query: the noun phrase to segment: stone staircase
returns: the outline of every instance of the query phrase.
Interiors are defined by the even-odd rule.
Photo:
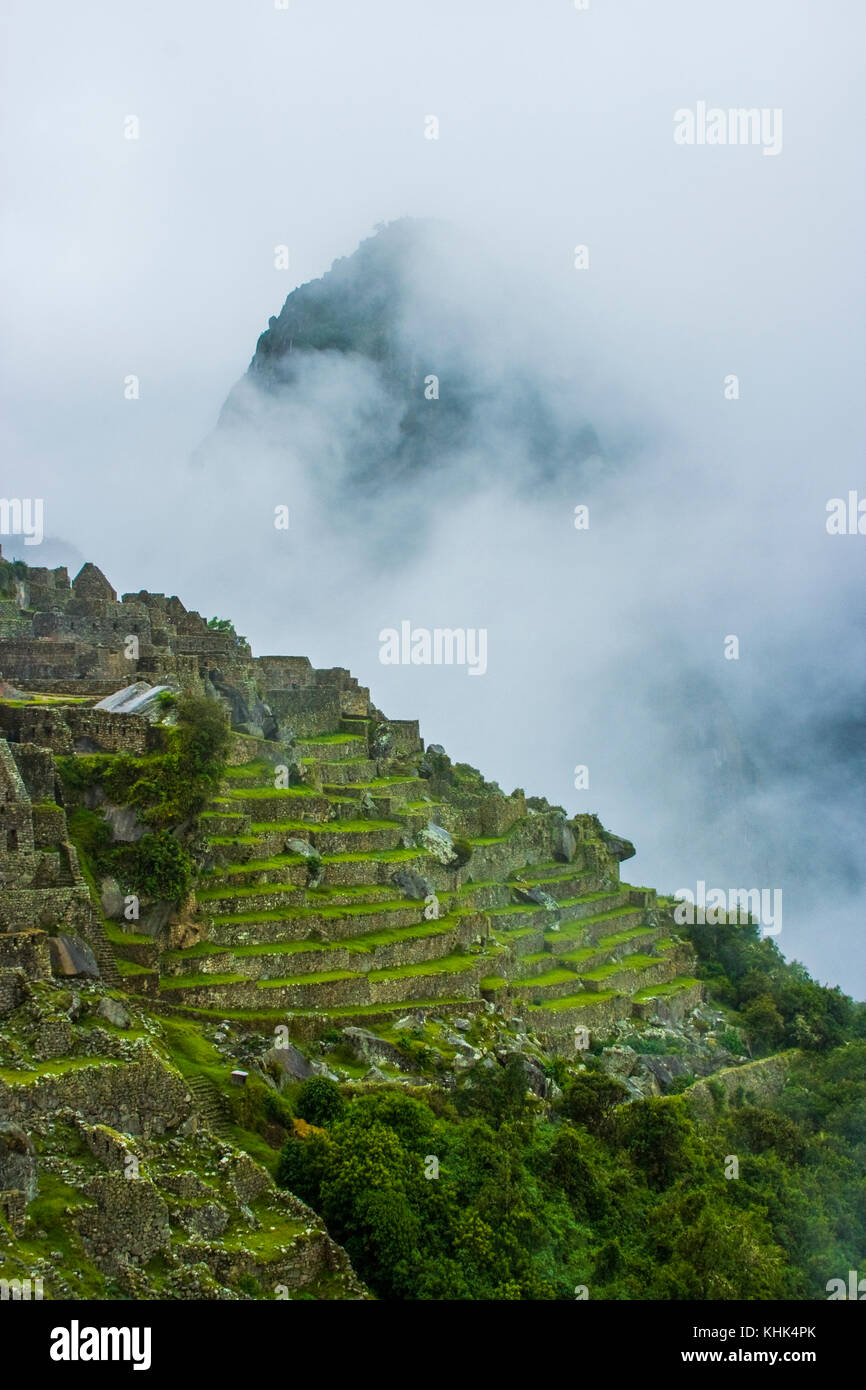
[[[202,1075],[187,1077],[187,1085],[192,1095],[195,1108],[199,1116],[218,1138],[228,1138],[230,1133],[229,1119],[226,1104],[217,1087]]]

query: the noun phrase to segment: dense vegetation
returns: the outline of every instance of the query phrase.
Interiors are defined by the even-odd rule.
[[[687,1093],[623,1104],[625,1091],[592,1054],[576,1076],[559,1061],[550,1070],[566,1087],[551,1106],[528,1096],[522,1059],[514,1055],[505,1066],[476,1067],[455,1092],[383,1090],[346,1099],[335,1084],[317,1078],[301,1087],[294,1110],[315,1127],[288,1136],[281,1153],[277,1178],[318,1210],[369,1286],[383,1299],[815,1299],[826,1298],[827,1281],[863,1264],[866,1235],[866,1010],[834,990],[823,989],[751,929],[698,941],[714,997],[742,1011],[736,1021],[756,1052],[796,1042],[803,1049],[790,1085],[772,1106],[756,1104],[746,1090],[729,1103],[716,1087],[716,1113],[709,1124],[691,1116]],[[739,1164],[738,1177],[728,1176],[732,1156]]]
[[[789,1047],[817,1050],[839,1045],[850,1037],[866,1038],[866,1008],[843,994],[839,987],[829,988],[814,982],[802,964],[786,962],[771,938],[760,939],[757,925],[739,926],[725,923],[717,926],[697,925],[682,929],[694,945],[700,963],[699,974],[708,984],[712,997],[724,1006],[737,1009],[754,1057]]]

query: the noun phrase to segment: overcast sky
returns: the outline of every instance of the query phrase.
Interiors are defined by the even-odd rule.
[[[45,498],[46,530],[58,554],[95,560],[118,588],[178,592],[188,606],[232,615],[258,651],[305,651],[319,665],[349,665],[391,714],[422,717],[422,731],[501,781],[602,816],[640,848],[629,877],[667,890],[738,869],[726,853],[713,860],[715,811],[678,806],[688,773],[658,754],[658,695],[642,677],[651,591],[657,650],[690,667],[717,659],[724,633],[750,632],[752,666],[717,668],[741,728],[768,744],[784,729],[807,757],[816,718],[838,718],[840,695],[862,683],[863,537],[825,537],[824,501],[866,484],[863,465],[864,44],[866,15],[860,0],[593,0],[584,12],[568,0],[287,0],[151,0],[147,5],[6,1],[2,16],[3,495]],[[575,399],[621,458],[634,449],[636,472],[605,495],[618,522],[576,561],[569,516],[513,504],[507,485],[490,489],[483,507],[455,511],[430,565],[393,586],[377,577],[329,608],[298,585],[262,600],[263,577],[223,564],[227,547],[254,567],[258,544],[228,533],[217,469],[181,495],[178,482],[287,293],[352,251],[377,223],[408,215],[449,219],[519,287],[506,307],[476,295],[472,311],[494,341],[502,323],[527,325],[523,351],[544,370],[573,375]],[[810,765],[788,787],[768,774],[756,823],[789,843],[778,861],[766,835],[770,875],[796,857],[809,864],[811,899],[805,881],[789,881],[782,949],[862,998],[866,976],[862,880],[836,883],[840,843],[849,855],[863,809],[854,788]],[[379,666],[375,632],[414,601],[418,621],[487,626],[498,645],[486,679]],[[674,112],[698,106],[781,109],[781,149],[676,145]],[[342,574],[325,519],[310,513],[309,534],[322,558],[317,587]],[[597,767],[591,805],[576,797],[570,774],[578,761]],[[192,557],[183,545],[191,508],[199,512]],[[740,400],[724,401],[725,374],[740,376]],[[140,377],[140,400],[124,400],[124,378]],[[589,246],[589,270],[574,270],[575,245]],[[278,244],[289,246],[289,269],[273,266]],[[128,116],[141,122],[138,140],[124,138]],[[439,140],[424,138],[429,115],[439,119]],[[445,610],[430,602],[431,587],[449,595]],[[303,503],[303,459],[291,503]]]

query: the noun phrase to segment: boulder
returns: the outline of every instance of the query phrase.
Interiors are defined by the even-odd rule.
[[[390,757],[394,750],[395,740],[393,732],[388,724],[384,722],[376,727],[371,742],[371,756],[377,760]]]
[[[405,1070],[406,1063],[397,1048],[393,1045],[381,1039],[373,1033],[362,1028],[349,1026],[341,1030],[341,1035],[347,1047],[358,1060],[370,1062],[371,1064],[382,1063],[393,1065]]]
[[[638,1063],[638,1055],[632,1047],[626,1045],[622,1045],[605,1049],[601,1056],[600,1061],[601,1070],[608,1075],[619,1079],[623,1079],[631,1075],[636,1070]]]
[[[662,1056],[641,1054],[638,1059],[644,1074],[650,1074],[664,1090],[669,1088],[676,1077],[689,1074],[692,1069],[685,1063],[681,1057],[674,1055]]]
[[[447,765],[450,761],[443,746],[438,744],[430,744],[427,748],[418,765],[418,773],[419,777],[427,779],[431,778],[437,770],[436,763],[441,768],[441,759],[445,759]]]
[[[514,888],[514,896],[517,902],[529,904],[535,904],[551,911],[559,911],[559,904],[552,896],[536,885],[528,889]]]
[[[72,977],[86,976],[99,979],[100,972],[95,956],[89,945],[80,937],[72,933],[63,933],[48,938],[53,976]]]
[[[285,1046],[273,1047],[263,1054],[261,1062],[264,1067],[271,1070],[278,1069],[280,1088],[294,1081],[303,1081],[315,1074],[314,1068],[304,1054],[290,1043]]]
[[[25,1202],[29,1202],[35,1198],[38,1189],[37,1162],[34,1146],[28,1134],[16,1124],[9,1122],[0,1122],[0,1191],[19,1191],[24,1193]]]
[[[635,847],[632,843],[603,829],[601,833],[601,839],[608,853],[614,858],[621,862],[634,856],[636,852]]]
[[[544,1099],[547,1095],[549,1086],[548,1079],[539,1061],[522,1051],[507,1051],[502,1059],[505,1063],[515,1056],[522,1062],[527,1089],[540,1098]]]
[[[104,877],[100,884],[100,901],[104,915],[110,919],[117,920],[123,917],[125,903],[123,894],[116,879],[112,877]]]
[[[164,693],[177,694],[177,689],[174,685],[166,684],[150,686],[143,682],[136,682],[97,704],[94,708],[108,710],[114,713],[139,715],[155,722],[163,717],[165,711],[159,697]]]
[[[574,835],[570,827],[565,823],[558,827],[555,834],[552,852],[554,860],[571,863],[575,855],[577,843]]]
[[[120,1001],[106,996],[100,1002],[96,1010],[96,1014],[113,1025],[123,1029],[128,1029],[131,1024],[131,1016],[127,1010]]]
[[[421,829],[417,834],[417,842],[420,847],[429,853],[440,863],[449,867],[457,857],[453,838],[447,830],[431,821],[427,826]]]
[[[147,681],[137,681],[106,697],[92,707],[96,710],[101,710],[109,712],[124,712],[127,705],[136,700],[152,689]]]
[[[138,841],[146,832],[146,828],[141,822],[134,808],[126,806],[119,806],[106,802],[103,807],[103,812],[112,832],[112,841],[130,843]]]
[[[298,854],[307,859],[316,858],[320,857],[314,847],[307,841],[296,838],[288,838],[285,843],[285,847],[287,852]]]
[[[391,880],[403,893],[407,897],[414,900],[424,900],[430,895],[435,893],[435,888],[427,877],[409,869],[399,869],[392,875]]]
[[[470,1057],[476,1061],[479,1055],[476,1049],[457,1033],[449,1031],[445,1031],[441,1036],[441,1040],[445,1045],[453,1048],[462,1055]]]
[[[406,1015],[393,1024],[394,1031],[407,1031],[412,1030],[419,1025],[419,1019],[411,1015]]]

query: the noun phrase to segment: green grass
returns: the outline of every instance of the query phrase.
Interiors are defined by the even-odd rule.
[[[545,974],[514,982],[514,987],[522,990],[547,987],[571,981],[577,983],[575,973],[567,969],[551,970]]]
[[[230,802],[238,800],[279,800],[316,797],[321,797],[321,793],[312,788],[302,786],[283,788],[276,788],[272,786],[234,787],[230,789],[228,798],[214,798],[214,801],[223,800]]]
[[[244,764],[226,767],[223,772],[223,777],[227,779],[243,779],[254,776],[267,775],[273,772],[273,766],[261,759]]]
[[[646,987],[636,992],[633,996],[633,1000],[637,1002],[646,1002],[657,997],[664,997],[676,994],[700,983],[695,977],[677,977],[673,981],[659,985]]]
[[[367,978],[374,982],[387,979],[412,978],[429,974],[450,973],[471,968],[475,962],[475,957],[452,955],[431,961],[369,972]]]
[[[235,898],[263,896],[270,894],[295,893],[304,891],[299,885],[279,883],[272,883],[245,885],[228,885],[200,890],[197,894],[198,902],[206,902],[228,897]]]
[[[347,905],[332,907],[312,907],[302,906],[236,914],[219,914],[214,916],[214,923],[221,925],[251,925],[257,923],[272,921],[305,920],[343,920],[356,916],[371,915],[367,913],[361,913],[357,905]],[[415,901],[405,900],[393,900],[373,903],[369,905],[371,913],[390,912],[411,908],[421,910],[421,904]]]
[[[247,861],[243,863],[215,867],[208,870],[202,877],[202,882],[212,877],[221,877],[240,876],[263,871],[276,870],[300,864],[305,862],[304,855],[287,853],[266,859]]]
[[[393,830],[402,828],[401,822],[390,820],[371,820],[338,820],[323,822],[290,821],[253,823],[250,828],[257,839],[266,834],[299,831],[326,833],[363,833],[369,831]]]
[[[599,982],[603,981],[619,973],[626,972],[639,971],[661,963],[657,957],[636,954],[625,957],[622,961],[603,965],[583,974],[582,978]]]
[[[154,945],[154,938],[142,933],[123,930],[113,919],[103,918],[103,926],[106,934],[112,943],[124,945]]]
[[[278,955],[296,956],[323,951],[345,951],[359,955],[372,954],[378,946],[416,939],[435,938],[454,929],[456,922],[454,918],[443,918],[433,922],[426,922],[403,928],[390,928],[346,939],[322,942],[310,941],[285,941],[258,943],[247,945],[221,945],[202,942],[184,950],[164,953],[163,960],[167,962],[180,962],[213,955],[230,954],[238,958]]]
[[[301,738],[297,741],[305,745],[312,744],[322,746],[352,742],[364,743],[366,741],[364,735],[352,733],[330,733]]]
[[[88,1056],[86,1057],[62,1058],[36,1064],[34,1070],[18,1070],[11,1068],[0,1068],[0,1080],[10,1085],[31,1085],[43,1078],[60,1076],[71,1072],[99,1066],[119,1066],[124,1064],[118,1059]]]
[[[618,996],[618,991],[611,990],[598,992],[581,992],[574,995],[558,999],[545,1001],[539,1005],[531,1007],[548,1012],[557,1012],[572,1008],[582,1007],[601,1003]]]
[[[620,932],[610,936],[598,939],[598,949],[605,949],[634,940],[651,935],[654,929],[650,927],[642,926]],[[658,945],[663,944],[659,941]]]

